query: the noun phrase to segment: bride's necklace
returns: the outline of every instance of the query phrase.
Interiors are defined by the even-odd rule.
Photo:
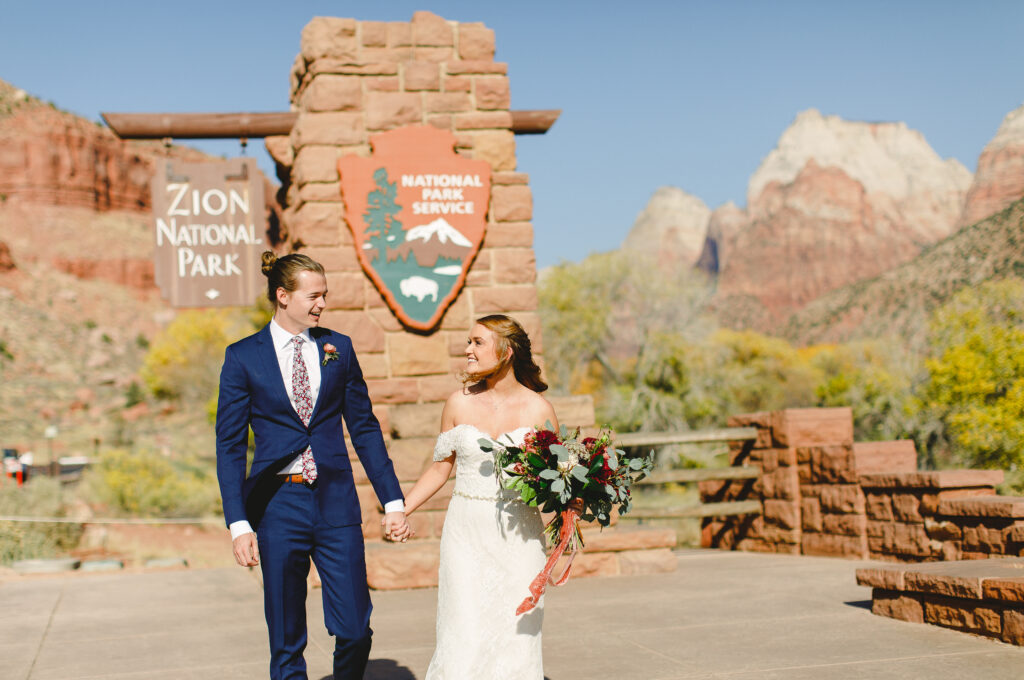
[[[512,396],[511,392],[504,397],[501,401],[496,401],[493,388],[490,392],[490,399],[491,407],[493,412],[497,412],[499,407],[505,403]]]

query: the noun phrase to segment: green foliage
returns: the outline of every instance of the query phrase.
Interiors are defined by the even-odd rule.
[[[677,333],[691,339],[706,331],[711,324],[699,315],[712,292],[703,274],[683,269],[658,272],[656,263],[640,254],[628,252],[593,254],[580,263],[563,263],[546,271],[540,282],[539,291],[540,313],[545,332],[545,356],[548,372],[556,389],[572,392],[592,383],[595,362],[600,368],[599,384],[606,377],[616,382],[622,381],[614,356],[643,356],[649,343],[662,343],[664,333]]]
[[[90,499],[108,506],[109,511],[135,517],[191,517],[217,514],[220,508],[219,493],[212,463],[201,464],[196,462],[175,460],[152,451],[111,450],[103,453],[98,461],[87,473],[84,483]]]
[[[132,407],[144,401],[145,394],[138,382],[133,380],[125,391],[125,407]]]
[[[14,356],[8,348],[6,341],[0,339],[0,359],[7,361],[14,361]]]
[[[917,426],[912,413],[912,391],[916,377],[923,367],[919,356],[907,351],[895,340],[882,341],[874,340],[811,348],[811,364],[821,372],[821,378],[815,390],[815,405],[825,407],[852,406],[854,420],[854,432],[856,440],[884,440],[905,437]]]
[[[0,563],[5,564],[24,559],[53,557],[76,547],[83,528],[78,524],[8,522],[0,521]],[[46,477],[34,477],[19,488],[11,479],[5,479],[0,485],[0,515],[16,515],[30,517],[64,517],[65,513],[60,482]]]
[[[591,256],[579,264],[563,264],[546,272],[540,283],[540,311],[544,328],[546,372],[555,390],[593,394],[599,419],[620,431],[684,430],[722,427],[730,414],[811,406],[853,406],[856,436],[862,440],[898,438],[931,427],[935,423],[910,408],[914,389],[922,381],[923,360],[891,339],[799,348],[784,340],[750,331],[716,329],[703,313],[710,293],[705,281],[693,274],[664,273],[636,256],[620,252]]]
[[[1007,467],[1014,471],[1024,463],[1024,282],[1018,279],[1005,279],[962,290],[948,303],[936,310],[932,318],[930,339],[931,355],[926,363],[929,375],[918,400],[918,410],[943,424],[945,429],[934,438],[931,455],[936,462],[985,467]]]
[[[268,321],[267,306],[257,306],[241,312],[225,310],[191,310],[180,313],[153,341],[144,359],[141,375],[146,385],[156,397],[168,399],[180,399],[189,403],[206,404],[216,390],[225,349],[228,344],[250,333]]]

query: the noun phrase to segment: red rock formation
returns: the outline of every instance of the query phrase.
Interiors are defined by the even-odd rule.
[[[53,267],[81,279],[97,279],[140,290],[152,290],[156,288],[154,270],[154,263],[151,258],[81,259],[57,257],[52,260]]]
[[[668,266],[693,265],[699,258],[706,235],[711,212],[702,200],[676,187],[662,186],[655,191],[644,210],[639,213],[623,244],[624,249],[645,253],[654,257],[661,264]]]
[[[712,271],[714,261],[718,263],[718,305],[726,323],[770,330],[773,324],[825,292],[881,273],[916,256],[923,247],[948,235],[954,228],[971,175],[956,161],[943,161],[929,147],[922,136],[901,123],[852,123],[810,111],[801,113],[751,179],[744,225],[737,209],[721,215],[727,226],[709,229],[709,237],[716,240],[706,246],[702,266]]]
[[[119,139],[106,127],[58,110],[0,81],[0,99],[8,104],[9,114],[0,118],[0,195],[33,203],[79,206],[99,210],[123,210],[146,211],[150,208],[149,182],[152,176],[153,161],[166,153],[159,144],[150,142],[126,142]],[[170,156],[198,160],[208,157],[197,151],[180,147],[171,147]]]
[[[726,263],[724,258],[726,253],[720,251],[721,245],[734,239],[738,233],[748,226],[748,218],[746,212],[731,201],[712,211],[707,227],[707,232],[702,251],[696,263],[697,267],[711,274],[716,274],[722,270]]]
[[[1002,210],[1012,203],[1024,196],[1024,105],[1006,115],[994,138],[986,146],[979,158],[977,171],[967,195],[963,211],[959,220],[959,227],[974,224],[987,217]]]
[[[17,268],[11,256],[10,250],[6,244],[0,241],[0,273],[11,271]]]

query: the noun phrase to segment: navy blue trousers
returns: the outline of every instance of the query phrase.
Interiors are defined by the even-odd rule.
[[[335,637],[334,674],[335,679],[361,680],[367,663],[372,635],[368,620],[372,609],[367,586],[364,548],[361,526],[332,527],[323,521],[316,498],[317,490],[301,484],[284,483],[271,499],[258,526],[257,535],[264,585],[265,612],[268,628],[271,654],[270,675],[272,680],[307,680],[303,651],[307,645],[306,598],[310,556],[316,566],[322,582],[323,606],[326,629]]]

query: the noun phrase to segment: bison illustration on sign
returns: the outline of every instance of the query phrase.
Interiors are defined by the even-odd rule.
[[[381,133],[370,138],[374,153],[370,158],[347,156],[339,160],[341,189],[358,259],[396,317],[409,328],[426,331],[434,329],[463,286],[469,268],[483,241],[490,190],[490,164],[458,156],[454,151],[455,137],[449,132],[426,126],[414,126]]]

